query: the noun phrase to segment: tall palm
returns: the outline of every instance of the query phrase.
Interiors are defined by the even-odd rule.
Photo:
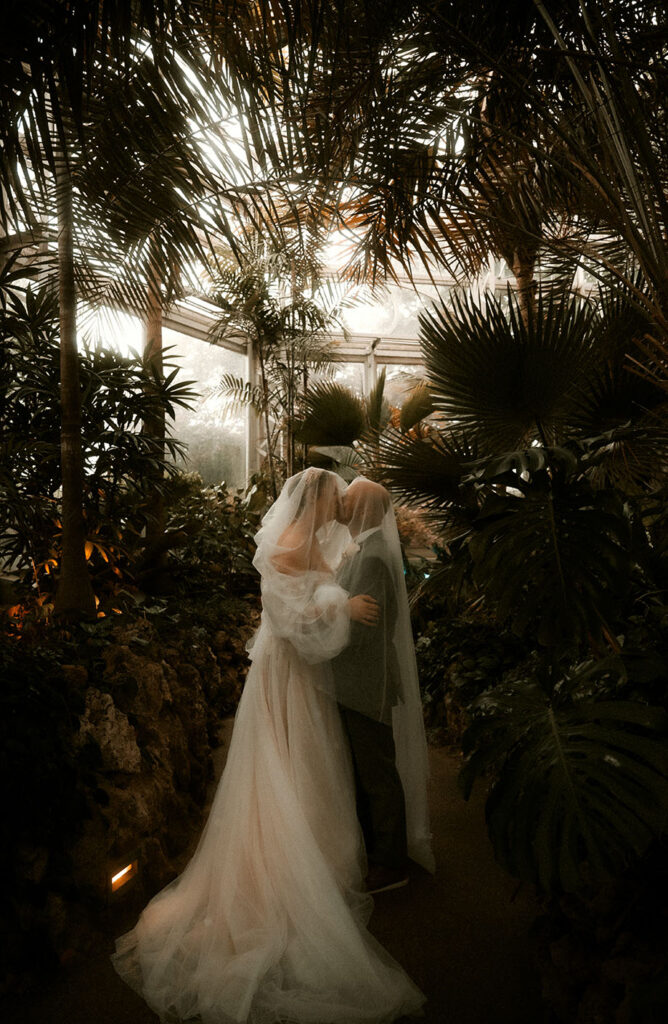
[[[77,214],[81,215],[82,177],[76,174],[85,166],[95,135],[89,122],[92,113],[97,114],[95,127],[100,127],[101,86],[116,67],[128,71],[133,63],[133,49],[144,26],[153,37],[157,25],[140,5],[136,22],[110,25],[111,5],[102,4],[92,19],[87,12],[56,3],[49,11],[36,6],[10,4],[3,10],[11,16],[14,45],[3,61],[6,85],[12,74],[14,89],[5,89],[0,115],[5,154],[2,166],[4,195],[3,220],[8,244],[24,245],[27,225],[33,241],[42,242],[54,193],[58,217],[58,257],[55,267],[59,288],[61,325],[62,475],[63,554],[56,606],[58,613],[94,613],[94,597],[86,569],[84,553],[85,532],[82,511],[83,468],[81,450],[81,421],[76,334],[76,301],[74,252],[76,235],[73,194],[77,190]]]
[[[583,6],[578,55],[555,25],[550,5],[535,2],[557,45],[560,63],[567,69],[589,128],[587,135],[553,103],[542,104],[541,115],[550,120],[563,142],[562,166],[571,177],[586,180],[592,207],[603,212],[601,238],[595,240],[586,255],[624,288],[632,291],[639,305],[649,313],[650,325],[648,344],[640,347],[664,365],[655,367],[652,375],[668,388],[665,360],[668,350],[668,201],[666,194],[668,147],[665,131],[666,99],[665,60],[668,49],[668,18],[663,4],[620,5],[619,10],[594,3]],[[590,145],[592,133],[597,145]]]
[[[538,259],[546,272],[572,279],[580,267],[630,286],[637,266],[651,286],[639,296],[655,322],[654,350],[661,356],[665,325],[666,237],[665,60],[668,32],[664,5],[648,2],[558,4],[531,0],[511,5],[388,2],[371,6],[348,0],[315,17],[315,4],[300,3],[302,49],[290,55],[290,73],[274,78],[283,91],[292,159],[302,160],[306,218],[323,212],[331,223],[348,227],[357,244],[352,266],[360,273],[396,273],[397,263],[410,273],[415,259],[471,274],[491,252],[506,257],[526,306],[531,304],[533,268]]]
[[[531,268],[554,207],[565,213],[565,199],[549,176],[539,145],[542,124],[535,118],[524,85],[498,69],[502,55],[540,83],[554,77],[554,65],[542,66],[540,45],[551,36],[531,1],[514,5],[512,18],[505,18],[503,7],[490,14],[489,5],[383,3],[371,7],[349,0],[319,17],[302,18],[302,51],[290,55],[290,74],[281,77],[289,120],[285,129],[297,158],[307,161],[302,171],[309,185],[304,200],[313,213],[326,213],[334,222],[350,229],[358,244],[353,266],[361,273],[393,273],[393,260],[410,272],[413,258],[446,265],[458,272],[474,272],[493,249],[518,270],[522,292],[530,296]],[[480,40],[491,45],[486,53]]]
[[[310,392],[312,370],[326,368],[331,358],[331,332],[340,325],[340,313],[348,300],[335,285],[324,281],[316,250],[297,241],[293,247],[274,252],[263,243],[257,243],[249,249],[240,267],[231,263],[214,277],[209,293],[210,298],[224,312],[211,332],[212,340],[219,341],[241,334],[250,339],[260,372],[260,384],[253,385],[231,375],[223,376],[221,392],[241,404],[252,406],[263,418],[272,491],[277,496],[276,447],[279,438],[284,437],[286,470],[290,476],[296,467],[297,426],[302,417],[302,408]]]
[[[242,210],[267,224],[273,209],[271,195],[256,182],[265,175],[266,159],[261,133],[266,117],[256,110],[253,141],[260,143],[261,156],[256,159],[249,144],[241,154],[236,129],[226,130],[240,97],[249,109],[260,105],[254,90],[241,88],[255,61],[253,38],[264,37],[263,14],[272,17],[272,6],[236,13],[232,30],[227,2],[182,4],[138,2],[122,6],[112,2],[73,5],[60,1],[51,5],[9,3],[3,6],[3,89],[0,101],[3,247],[5,252],[31,246],[33,273],[53,268],[61,286],[63,326],[63,469],[64,553],[57,605],[59,612],[92,612],[94,598],[85,572],[80,494],[82,476],[76,368],[76,294],[99,302],[147,309],[147,295],[167,301],[178,292],[195,260],[208,258],[210,233],[218,232],[235,248],[233,225]],[[50,259],[50,215],[55,203],[59,211],[59,261]]]

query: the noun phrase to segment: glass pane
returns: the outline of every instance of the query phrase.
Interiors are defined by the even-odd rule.
[[[364,364],[359,362],[347,362],[345,363],[335,363],[333,370],[333,379],[338,383],[353,390],[355,393],[362,394],[364,390]]]
[[[393,283],[373,293],[367,302],[363,302],[345,311],[343,319],[349,331],[353,334],[357,334],[389,338],[417,339],[419,334],[418,314],[431,306],[440,296],[446,299],[452,287],[449,283],[436,285],[426,282],[418,285],[417,290],[410,285]]]
[[[424,367],[418,364],[387,364],[386,369],[385,397],[391,406],[399,407],[404,403],[410,391],[412,391],[418,381],[424,378],[425,374]]]
[[[245,354],[229,350],[165,328],[163,336],[164,348],[175,346],[167,354],[167,360],[175,359],[180,367],[179,379],[195,381],[193,386],[200,396],[195,402],[192,410],[178,409],[173,426],[173,434],[188,445],[188,456],[184,468],[188,471],[199,473],[205,484],[218,484],[224,481],[230,489],[244,487],[246,478],[246,445],[247,411],[232,408],[228,399],[216,393],[217,386],[223,374],[229,373],[246,380],[247,360]]]

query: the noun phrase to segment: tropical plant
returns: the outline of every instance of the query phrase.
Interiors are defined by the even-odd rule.
[[[259,525],[261,514],[241,491],[234,493],[227,491],[224,486],[203,487],[200,478],[194,474],[175,478],[169,483],[166,495],[167,525],[170,532],[183,534],[186,541],[172,552],[170,574],[181,589],[181,593],[190,600],[211,599],[215,594],[256,599],[258,590],[257,576],[252,566],[255,549],[253,537]]]
[[[298,431],[304,408],[313,389],[313,373],[327,368],[331,360],[331,332],[339,323],[340,311],[347,301],[331,286],[325,287],[319,276],[321,268],[312,253],[299,254],[288,250],[273,254],[260,246],[250,253],[241,268],[230,265],[213,279],[209,297],[224,313],[211,331],[211,340],[218,341],[243,334],[250,340],[259,368],[260,380],[256,384],[228,374],[221,379],[220,391],[238,404],[252,407],[263,419],[267,459],[274,497],[278,492],[276,465],[280,441],[288,477],[298,468],[296,442],[307,440]],[[285,282],[290,281],[289,293],[285,294]],[[306,457],[304,452],[300,460],[303,466]]]
[[[347,0],[323,13],[308,2],[285,6],[299,27],[296,46],[277,56],[262,84],[288,114],[283,131],[286,175],[289,161],[299,166],[303,219],[308,224],[317,210],[349,234],[353,253],[350,268],[360,275],[396,275],[399,268],[409,275],[424,264],[448,266],[453,273],[476,273],[492,254],[504,257],[515,278],[523,317],[533,302],[536,269],[542,282],[583,284],[585,270],[602,281],[634,289],[639,268],[643,280],[635,298],[649,319],[646,335],[635,340],[638,349],[651,352],[652,359],[639,358],[645,373],[664,381],[667,296],[665,80],[666,12],[659,3],[545,3],[532,0],[494,9],[485,3],[386,3],[370,6]]]
[[[573,887],[597,872],[616,870],[666,827],[664,714],[641,689],[620,703],[614,684],[593,694],[584,684],[601,673],[611,651],[623,657],[625,624],[642,589],[662,588],[666,573],[654,550],[664,527],[652,532],[658,497],[666,488],[667,407],[662,392],[630,373],[623,357],[648,322],[632,294],[613,291],[586,302],[566,295],[537,296],[535,311],[524,317],[517,296],[455,299],[421,316],[421,330],[430,397],[441,417],[419,438],[393,430],[380,442],[385,480],[407,498],[427,505],[449,541],[449,557],[435,578],[510,628],[537,654],[531,673],[485,693],[473,707],[475,719],[465,739],[468,760],[464,775],[467,791],[475,777],[493,767],[493,787],[488,807],[490,830],[499,858],[517,873],[548,888]],[[624,791],[623,828],[616,799]],[[639,778],[645,778],[647,797],[640,799]],[[584,659],[597,662],[579,670]]]
[[[159,313],[163,304],[197,284],[196,261],[206,262],[213,251],[212,234],[225,239],[232,252],[237,248],[235,226],[243,231],[252,216],[271,234],[280,234],[280,217],[275,210],[268,157],[272,132],[264,128],[274,115],[252,87],[255,52],[276,12],[271,4],[259,11],[218,0],[188,3],[71,4],[58,0],[52,5],[7,3],[2,10],[3,51],[0,114],[3,253],[22,252],[31,274],[55,272],[59,285],[63,410],[62,443],[64,559],[60,574],[58,608],[63,613],[91,612],[93,600],[85,564],[81,499],[82,475],[76,330],[77,298],[150,312],[148,353],[160,378]],[[241,154],[237,129],[238,109],[255,107],[252,147],[246,137]],[[147,428],[159,441],[163,428],[149,419]]]
[[[59,455],[60,390],[58,382],[59,350],[58,304],[55,294],[46,286],[36,290],[29,286],[25,292],[4,289],[0,330],[7,374],[3,388],[1,466],[2,491],[0,557],[53,600],[47,577],[56,578],[62,555],[62,500]],[[168,437],[165,446],[141,431],[142,421],[160,409],[173,416],[176,407],[187,406],[193,394],[190,383],[178,379],[178,366],[168,364],[166,375],[157,386],[152,370],[138,357],[122,357],[110,347],[94,346],[79,351],[77,374],[82,386],[82,504],[84,520],[84,559],[98,572],[112,573],[120,565],[127,568],[127,553],[146,548],[142,533],[151,515],[156,480],[175,472],[175,458],[184,448],[175,438]]]
[[[537,883],[546,894],[561,890],[572,892],[597,878],[619,874],[628,863],[646,852],[654,838],[665,834],[668,824],[668,753],[666,745],[667,710],[638,701],[610,699],[591,693],[592,676],[610,668],[601,662],[573,668],[550,694],[537,678],[495,687],[476,701],[476,717],[464,737],[464,753],[468,755],[461,778],[467,796],[475,779],[493,768],[493,780],[486,808],[487,823],[497,858],[514,876]]]
[[[75,271],[75,226],[73,194],[77,192],[76,210],[80,220],[88,205],[88,221],[99,226],[99,217],[91,217],[91,208],[99,199],[99,191],[85,188],[90,179],[82,171],[90,162],[91,147],[98,161],[103,149],[90,145],[99,139],[99,125],[109,119],[101,96],[117,70],[123,75],[135,61],[134,46],[144,27],[156,28],[153,16],[140,6],[135,12],[139,20],[124,19],[123,32],[115,33],[114,13],[104,4],[91,19],[86,12],[58,2],[47,17],[39,7],[9,4],[13,22],[5,37],[13,41],[4,58],[6,82],[11,74],[13,88],[4,90],[0,121],[4,146],[3,177],[3,227],[7,236],[4,248],[21,250],[27,243],[49,243],[47,226],[53,208],[57,213],[57,273],[60,315],[62,412],[61,447],[63,499],[63,562],[59,580],[58,607],[62,613],[92,613],[95,603],[85,564],[82,507],[83,472],[82,468],[80,386],[78,378]]]
[[[304,417],[299,429],[299,437],[311,446],[311,461],[315,464],[334,467],[344,478],[351,479],[366,466],[370,466],[376,456],[381,434],[390,421],[391,410],[385,398],[386,368],[382,368],[373,387],[367,395],[361,396],[345,386],[331,380],[322,380],[315,383],[306,397],[304,405]]]

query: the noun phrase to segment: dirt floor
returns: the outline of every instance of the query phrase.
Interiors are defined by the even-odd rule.
[[[424,1024],[541,1024],[544,1018],[528,932],[536,911],[529,892],[521,890],[494,862],[484,825],[484,792],[478,791],[467,804],[457,789],[458,759],[444,749],[431,749],[431,812],[438,872],[434,877],[415,866],[408,887],[377,896],[370,929],[427,995]],[[107,957],[114,945],[110,934],[109,950],[70,966],[29,995],[0,1002],[0,1020],[5,1024],[157,1024],[158,1018],[118,979]],[[223,769],[226,745],[217,753],[217,774]],[[133,920],[118,920],[118,933],[134,924]]]

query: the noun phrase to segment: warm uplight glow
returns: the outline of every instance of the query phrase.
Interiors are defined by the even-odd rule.
[[[111,891],[115,892],[133,878],[137,873],[138,864],[137,861],[133,861],[111,877]]]

